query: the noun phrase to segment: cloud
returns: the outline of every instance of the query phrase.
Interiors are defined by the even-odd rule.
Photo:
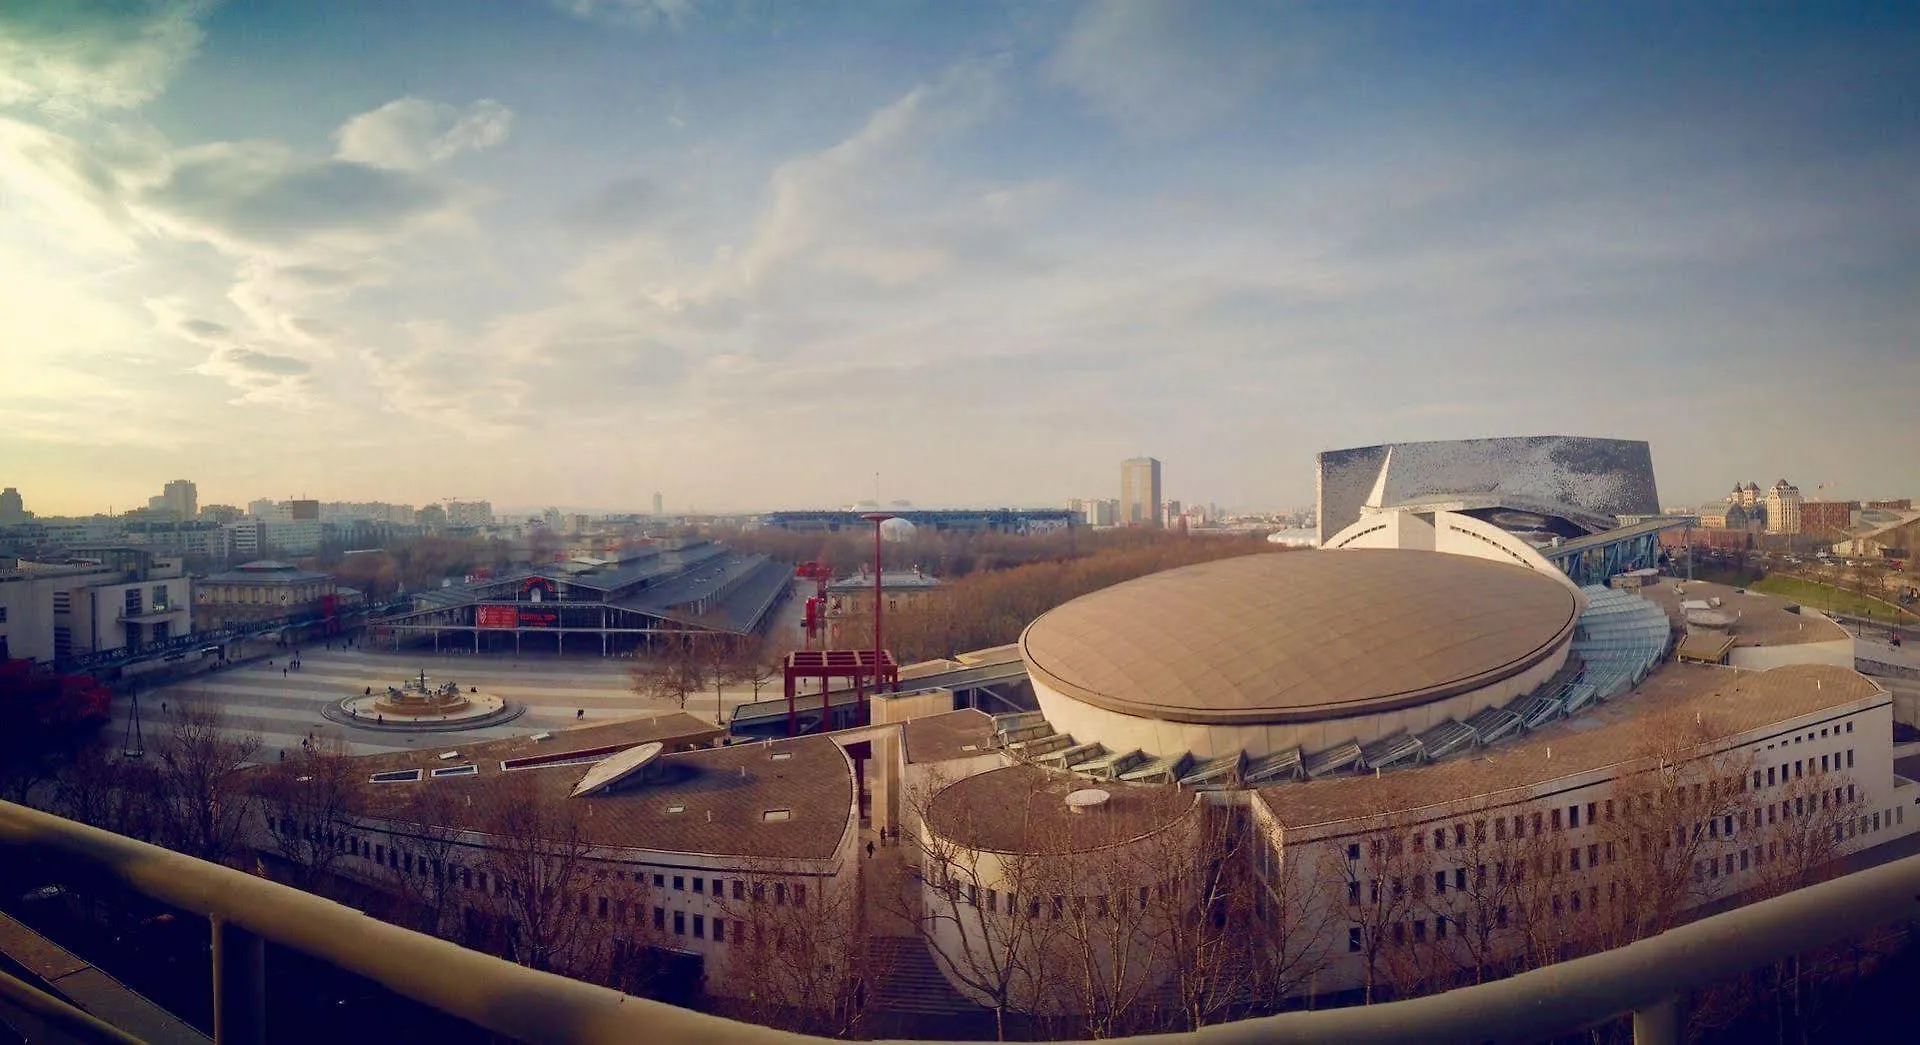
[[[312,364],[299,358],[235,345],[225,345],[215,349],[193,372],[220,379],[242,393],[236,402],[299,408],[311,405],[308,395],[311,388]]]
[[[58,231],[62,247],[124,255],[132,250],[139,224],[124,203],[121,175],[73,138],[44,128],[0,117],[0,193],[16,211]]]
[[[1230,114],[1282,69],[1306,64],[1315,49],[1309,37],[1294,26],[1277,26],[1273,7],[1261,4],[1194,5],[1167,0],[1090,0],[1077,13],[1047,68],[1050,81],[1072,92],[1125,131],[1150,137],[1169,137],[1204,126]]]
[[[554,7],[576,18],[644,30],[663,25],[676,29],[682,27],[691,16],[696,6],[695,0],[553,0]]]
[[[507,140],[514,117],[510,108],[488,98],[475,102],[463,112],[453,106],[414,97],[403,97],[369,112],[351,118],[336,131],[337,158],[374,167],[401,170],[417,170],[442,162],[462,153],[488,150]]]
[[[144,201],[170,217],[177,231],[210,239],[264,245],[285,245],[331,234],[358,236],[392,234],[451,202],[445,186],[414,173],[335,159],[315,160],[302,158],[275,142],[207,144],[178,152],[168,179],[144,195]]]
[[[205,0],[161,0],[149,3],[125,3],[108,0],[12,0],[0,5],[0,106],[28,106],[56,118],[76,118],[101,110],[135,108],[158,96],[180,65],[195,53],[203,37],[198,21],[213,5]]]

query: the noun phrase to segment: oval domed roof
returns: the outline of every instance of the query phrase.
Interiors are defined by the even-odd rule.
[[[1034,620],[1019,639],[1023,657],[1034,680],[1074,699],[1122,714],[1177,722],[1250,724],[1313,721],[1405,708],[1486,686],[1538,664],[1570,639],[1580,606],[1568,584],[1524,567],[1459,555],[1412,550],[1360,549],[1252,554],[1149,575],[1069,601]]]

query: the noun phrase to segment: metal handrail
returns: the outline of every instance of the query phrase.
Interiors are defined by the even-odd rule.
[[[1379,1005],[1282,1014],[1211,1026],[1192,1032],[1130,1039],[1138,1044],[1180,1042],[1223,1045],[1323,1042],[1533,1042],[1633,1013],[1637,1042],[1663,1043],[1680,1041],[1678,996],[1760,966],[1861,935],[1892,922],[1920,920],[1920,856],[1910,856],[1710,917],[1622,947],[1475,986]],[[415,1000],[499,1034],[536,1042],[699,1041],[793,1045],[815,1039],[702,1014],[531,969],[380,921],[318,896],[10,803],[0,802],[0,847],[31,849],[76,871],[106,875],[148,896],[329,962]]]
[[[0,971],[0,998],[17,1005],[34,1016],[47,1021],[65,1033],[83,1041],[110,1043],[114,1045],[141,1045],[139,1039],[58,997],[8,974]]]

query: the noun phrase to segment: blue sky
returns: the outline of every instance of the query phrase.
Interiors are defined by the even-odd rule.
[[[196,478],[204,503],[290,495],[417,502],[462,495],[509,505],[644,506],[658,489],[674,507],[720,509],[842,503],[872,490],[924,504],[1040,504],[1117,493],[1118,460],[1145,452],[1165,459],[1168,496],[1250,507],[1310,503],[1315,450],[1385,441],[1551,432],[1649,439],[1665,500],[1697,503],[1749,478],[1847,497],[1916,494],[1920,335],[1920,17],[1898,5],[1360,4],[618,2],[13,3],[0,4],[0,475],[44,515],[140,503],[170,477]]]

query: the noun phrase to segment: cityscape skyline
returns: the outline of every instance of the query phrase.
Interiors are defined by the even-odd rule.
[[[1179,466],[1183,492],[1248,506],[1310,502],[1313,453],[1355,443],[1557,432],[1649,439],[1674,499],[1698,503],[1735,476],[1786,474],[1857,497],[1905,490],[1912,476],[1902,455],[1860,451],[1901,433],[1920,362],[1911,349],[1919,210],[1908,187],[1920,133],[1905,115],[1920,35],[1907,11],[1845,4],[1795,12],[1550,8],[1468,17],[1451,5],[1268,9],[1100,3],[1031,9],[827,6],[782,12],[701,4],[419,4],[338,12],[191,1],[112,10],[34,3],[0,11],[0,53],[17,57],[0,83],[0,248],[5,478],[50,513],[134,503],[157,478],[193,471],[217,501],[244,491],[310,489],[391,501],[482,489],[500,504],[645,504],[656,488],[715,511],[848,500],[877,469],[892,500],[1036,505],[1108,489],[1113,462],[1147,449]]]

